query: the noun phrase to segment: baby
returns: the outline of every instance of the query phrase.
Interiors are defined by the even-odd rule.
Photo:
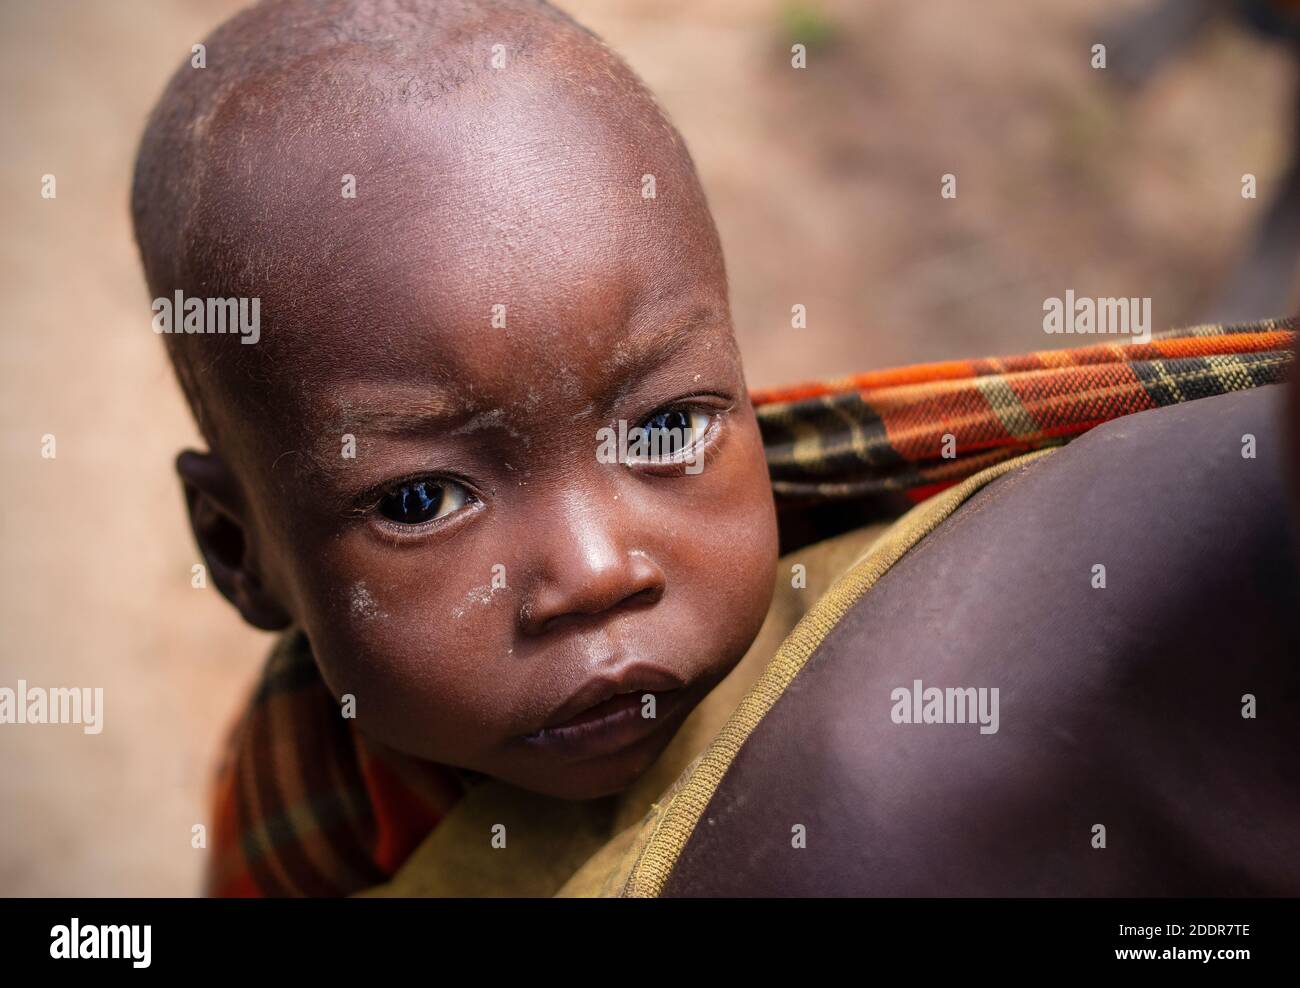
[[[592,34],[540,0],[285,0],[263,3],[225,23],[173,77],[151,118],[139,152],[131,207],[151,296],[258,300],[256,338],[173,327],[164,340],[209,450],[177,459],[193,529],[215,585],[253,627],[302,631],[324,683],[368,739],[420,760],[466,769],[548,796],[582,800],[623,791],[655,761],[689,712],[731,671],[756,637],[772,598],[778,539],[768,472],[731,325],[725,272],[716,230],[684,142],[628,67]],[[631,434],[662,452],[606,456],[609,436]]]

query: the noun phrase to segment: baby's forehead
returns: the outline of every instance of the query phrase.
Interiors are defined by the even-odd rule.
[[[727,286],[708,211],[693,193],[676,190],[657,203],[641,199],[637,174],[592,150],[584,157],[557,145],[565,167],[512,155],[509,164],[486,160],[467,144],[456,161],[434,155],[371,175],[371,199],[317,205],[299,188],[287,188],[284,209],[256,240],[260,249],[273,251],[259,267],[263,280],[249,287],[263,297],[263,347],[272,363],[295,359],[311,372],[326,373],[345,362],[386,372],[430,362],[460,371],[490,353],[500,368],[556,364],[590,352],[615,361],[620,348],[692,315],[701,306],[725,314]],[[554,136],[537,137],[527,152],[537,156]]]
[[[677,277],[684,262],[705,278],[722,275],[712,221],[689,159],[670,130],[610,113],[607,100],[570,80],[559,86],[549,79],[544,86],[505,82],[490,90],[463,91],[435,110],[419,103],[389,105],[362,120],[336,126],[324,121],[283,129],[261,118],[251,106],[224,109],[210,128],[228,152],[214,155],[204,175],[203,196],[191,226],[197,254],[232,275],[236,294],[260,294],[273,329],[320,319],[318,302],[355,320],[380,310],[396,321],[469,323],[510,318],[511,309],[554,321],[618,280],[634,280],[646,269],[658,269],[658,282]]]

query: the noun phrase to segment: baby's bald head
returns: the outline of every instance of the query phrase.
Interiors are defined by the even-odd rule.
[[[506,305],[521,279],[558,277],[556,250],[527,250],[539,236],[570,242],[590,233],[592,250],[646,250],[651,244],[614,243],[605,222],[630,234],[618,205],[640,206],[642,175],[656,176],[658,204],[634,219],[646,229],[671,221],[722,279],[715,231],[685,147],[644,86],[601,40],[541,0],[271,0],[252,7],[220,27],[206,42],[206,68],[186,63],[175,73],[149,122],[138,156],[132,200],[135,228],[152,297],[259,297],[264,343],[238,348],[230,338],[168,335],[169,353],[202,429],[211,443],[227,432],[221,409],[239,403],[239,416],[266,413],[257,383],[271,384],[267,363],[290,349],[329,353],[329,334],[320,333],[319,309],[339,314],[366,299],[371,326],[391,338],[407,327],[372,325],[407,268],[423,266],[427,287],[462,295],[452,278],[439,285],[443,258],[466,268],[483,291]]]

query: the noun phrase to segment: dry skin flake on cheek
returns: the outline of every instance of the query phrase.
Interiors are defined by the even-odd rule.
[[[363,580],[358,580],[351,588],[349,595],[349,606],[352,617],[364,620],[387,617],[379,608],[376,601]]]
[[[452,618],[458,620],[464,616],[468,609],[476,605],[485,606],[491,603],[494,595],[498,592],[507,589],[502,586],[495,586],[489,583],[472,588],[465,594],[461,605],[454,607],[452,611]]]

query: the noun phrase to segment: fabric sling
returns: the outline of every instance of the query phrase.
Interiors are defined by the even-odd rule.
[[[1105,344],[1010,357],[926,364],[753,393],[778,506],[785,513],[894,493],[919,502],[990,467],[1037,449],[1058,445],[1104,422],[1144,410],[1279,382],[1288,371],[1300,318],[1224,327],[1202,326],[1161,334],[1144,344]],[[206,892],[219,896],[340,896],[362,891],[389,879],[482,775],[408,757],[371,742],[346,718],[320,678],[304,634],[292,630],[276,644],[245,711],[228,736],[215,781],[212,850]]]
[[[1135,412],[1278,382],[1285,379],[1300,318],[1230,326],[1207,325],[1157,334],[1146,344],[1105,344],[1007,357],[934,363],[860,374],[837,381],[758,391],[753,395],[777,501],[815,504],[902,491],[917,502],[991,465],[1027,451],[1064,442],[1104,422]]]

